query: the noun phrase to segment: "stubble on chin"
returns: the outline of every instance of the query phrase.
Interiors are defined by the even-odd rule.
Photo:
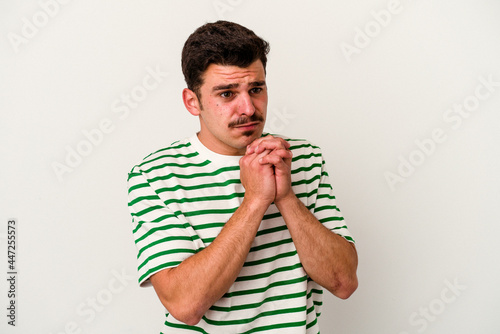
[[[249,131],[245,131],[241,134],[244,136],[247,137],[252,137],[254,136],[256,132],[254,131],[250,130]]]

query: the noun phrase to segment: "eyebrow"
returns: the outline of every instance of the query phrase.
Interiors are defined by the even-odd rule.
[[[229,84],[214,86],[212,89],[212,91],[216,91],[232,89],[239,87],[239,84],[237,83],[233,83],[235,84]],[[265,86],[267,82],[263,81],[256,81],[250,83],[250,87]]]

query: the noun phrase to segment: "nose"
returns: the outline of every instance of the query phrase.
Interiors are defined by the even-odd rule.
[[[240,95],[239,103],[237,109],[239,115],[241,115],[252,116],[256,111],[252,98],[248,93],[245,93]]]

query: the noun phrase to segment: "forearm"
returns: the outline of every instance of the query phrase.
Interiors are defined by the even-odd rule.
[[[338,297],[344,299],[349,297],[357,287],[357,278],[356,274],[357,264],[357,254],[353,244],[324,227],[298,198],[293,194],[283,199],[276,204],[282,215],[290,232],[302,264],[308,275],[316,282]]]
[[[170,313],[177,319],[189,324],[196,324],[211,306],[225,294],[236,279],[243,265],[255,236],[267,206],[244,199],[242,204],[236,211],[212,243],[205,249],[183,261],[178,267],[165,270],[153,276],[151,280],[160,299]]]

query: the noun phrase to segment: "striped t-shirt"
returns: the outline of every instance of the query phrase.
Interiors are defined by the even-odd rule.
[[[229,156],[217,154],[209,150],[194,135],[149,155],[129,173],[129,206],[133,219],[133,233],[138,252],[139,285],[144,286],[150,285],[149,277],[160,270],[177,266],[185,259],[207,247],[217,236],[222,228],[242,202],[245,190],[240,181],[239,156]],[[226,294],[210,308],[196,326],[189,326],[175,319],[167,312],[162,333],[208,333],[212,334],[229,333],[319,333],[318,318],[321,312],[323,289],[309,278],[302,267],[293,241],[284,221],[275,205],[271,204],[265,214],[244,265],[238,277]],[[291,143],[292,159],[292,187],[297,196],[322,224],[349,241],[353,240],[337,207],[320,149],[304,140],[285,139]]]

